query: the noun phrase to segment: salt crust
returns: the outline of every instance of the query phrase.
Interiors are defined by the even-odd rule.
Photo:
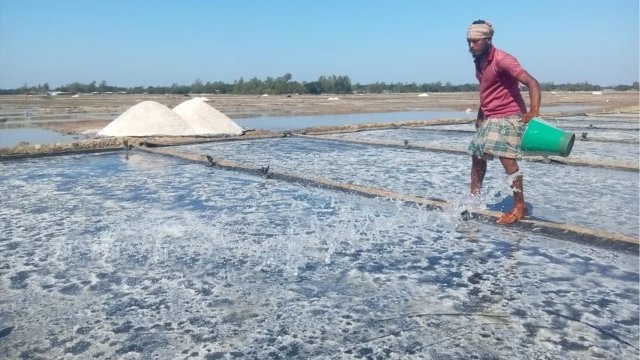
[[[223,134],[236,135],[242,134],[244,130],[224,114],[204,102],[203,98],[195,98],[184,102],[175,107],[173,111],[164,105],[154,101],[145,101],[134,105],[97,133],[103,136],[183,136],[206,135],[219,135]]]

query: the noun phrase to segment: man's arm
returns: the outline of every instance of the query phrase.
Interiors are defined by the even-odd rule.
[[[530,100],[530,105],[529,112],[523,115],[522,121],[527,124],[531,119],[540,115],[541,92],[539,82],[527,72],[525,71],[517,78],[520,82],[528,87],[528,91]]]

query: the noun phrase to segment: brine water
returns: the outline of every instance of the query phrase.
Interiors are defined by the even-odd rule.
[[[460,217],[460,209],[484,206],[491,198],[468,201],[468,163],[441,153],[433,159],[423,153],[294,139],[271,141],[182,147],[181,151],[190,151],[329,178],[338,181],[365,184],[418,195],[446,197],[453,207],[441,211],[381,198],[373,198],[227,170],[136,151],[74,155],[0,162],[0,188],[3,196],[0,214],[0,357],[4,358],[87,358],[164,359],[187,358],[221,359],[466,358],[547,358],[551,359],[630,358],[638,357],[639,289],[638,253],[576,243],[536,233]],[[488,178],[486,194],[498,202],[508,187],[508,179]],[[588,184],[576,184],[576,191],[592,191]],[[389,162],[403,171],[389,171]],[[273,156],[279,147],[285,154]]]

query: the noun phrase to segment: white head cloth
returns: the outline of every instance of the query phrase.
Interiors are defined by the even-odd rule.
[[[482,24],[472,24],[468,27],[467,34],[467,39],[474,40],[486,38],[492,38],[494,34],[494,30],[492,24],[488,21]]]

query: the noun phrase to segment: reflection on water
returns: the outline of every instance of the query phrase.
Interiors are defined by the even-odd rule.
[[[32,145],[37,144],[45,144],[71,142],[76,140],[80,137],[76,135],[66,135],[53,131],[40,128],[2,128],[0,131],[0,147],[11,147],[19,145],[22,143],[27,143]]]

